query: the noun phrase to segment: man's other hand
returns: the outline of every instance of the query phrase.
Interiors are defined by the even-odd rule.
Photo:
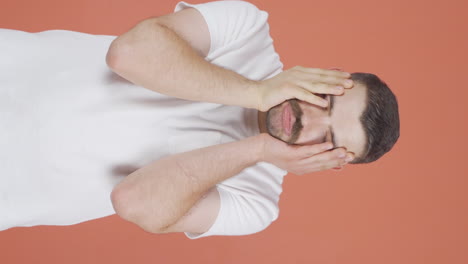
[[[269,109],[289,99],[296,99],[308,102],[315,105],[326,107],[329,102],[314,94],[323,94],[340,95],[344,93],[344,88],[352,88],[353,82],[350,78],[350,73],[337,70],[332,70],[313,68],[308,68],[296,66],[278,74],[272,78],[260,81],[258,98],[259,101],[257,109],[265,113]]]
[[[266,133],[262,133],[260,137],[263,142],[263,146],[261,156],[261,160],[275,165],[280,168],[298,175],[302,175],[314,172],[326,170],[343,166],[354,158],[352,153],[347,153],[346,148],[340,148],[332,149],[334,145],[330,142],[312,145],[290,145],[282,141],[277,139]]]

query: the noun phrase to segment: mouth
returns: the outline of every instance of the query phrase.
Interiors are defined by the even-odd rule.
[[[291,136],[292,126],[293,121],[292,118],[292,110],[291,106],[289,102],[288,101],[284,107],[283,106],[282,117],[282,121],[283,131],[287,136]]]

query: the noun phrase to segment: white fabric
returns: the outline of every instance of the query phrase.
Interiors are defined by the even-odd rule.
[[[114,214],[110,194],[114,186],[128,174],[164,156],[212,145],[239,140],[259,133],[256,110],[210,103],[189,101],[163,95],[133,84],[113,73],[104,62],[110,44],[116,36],[99,35],[63,30],[50,30],[34,33],[0,28],[0,169],[0,230],[21,226],[50,225],[69,225]],[[267,22],[267,13],[246,2],[236,1],[225,1],[195,5],[207,21],[211,35],[212,45],[206,60],[233,70],[251,79],[264,79],[281,72],[282,65],[272,45]],[[215,222],[208,232],[197,236],[186,233],[191,239],[212,235],[241,235],[260,231],[278,217],[278,203],[283,177],[287,172],[269,163],[262,162],[217,185],[221,200],[221,209]],[[181,2],[176,5],[176,11],[193,5]]]

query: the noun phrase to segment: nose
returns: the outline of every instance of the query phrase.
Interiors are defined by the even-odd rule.
[[[311,129],[325,127],[329,125],[330,123],[330,118],[327,116],[320,115],[316,115],[308,114],[306,111],[305,113],[302,117],[302,122],[304,129]]]
[[[327,109],[303,101],[299,101],[299,105],[303,113],[301,117],[301,121],[304,128],[304,129],[308,129],[316,127],[320,127],[326,125],[327,127],[330,123],[330,119],[328,115]]]

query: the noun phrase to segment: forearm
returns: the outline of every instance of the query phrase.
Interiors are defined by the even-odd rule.
[[[163,94],[183,99],[239,106],[258,109],[257,82],[246,78],[236,72],[211,64],[201,57],[189,44],[170,29],[158,23],[156,19],[146,19],[127,32],[115,39],[110,47],[108,57],[114,57],[111,66],[112,70],[126,79],[138,85]]]
[[[169,156],[153,162],[129,175],[120,183],[116,187],[112,193],[112,201],[116,211],[121,217],[138,225],[149,232],[161,232],[181,218],[201,197],[205,192],[218,183],[238,174],[244,169],[254,165],[261,160],[262,143],[261,134],[238,141],[211,146]]]

